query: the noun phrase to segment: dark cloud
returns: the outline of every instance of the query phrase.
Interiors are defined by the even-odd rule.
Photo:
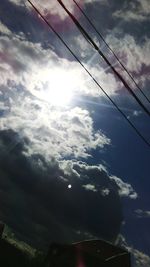
[[[69,242],[82,239],[86,235],[91,235],[101,237],[111,241],[115,239],[119,231],[122,218],[122,212],[119,195],[115,186],[110,185],[110,181],[105,171],[85,169],[76,165],[70,174],[65,173],[62,167],[60,168],[57,162],[53,159],[48,164],[41,155],[26,156],[25,146],[29,140],[20,140],[17,134],[10,130],[0,132],[0,167],[0,213],[1,219],[10,225],[19,237],[35,245],[40,246],[44,245],[54,240],[61,242]],[[101,188],[110,188],[110,193],[104,197],[100,192],[96,192],[86,189],[82,186],[88,182],[93,177],[95,183]],[[79,179],[74,172],[81,174]],[[69,190],[68,184],[73,185]]]

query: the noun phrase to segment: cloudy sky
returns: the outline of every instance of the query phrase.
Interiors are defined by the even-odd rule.
[[[0,155],[0,219],[9,225],[19,238],[37,247],[46,247],[51,241],[64,242],[70,242],[93,238],[102,238],[106,240],[124,245],[134,256],[134,267],[146,267],[150,265],[150,257],[149,250],[150,242],[148,237],[150,233],[149,166],[150,149],[125,120],[68,50],[34,10],[26,0],[1,0],[0,19]],[[88,0],[82,1],[76,1],[85,12],[123,63],[134,77],[139,86],[150,100],[149,84],[150,56],[150,9],[149,0]],[[93,76],[141,133],[150,143],[150,125],[148,116],[115,76],[107,65],[77,28],[56,0],[34,0],[32,1],[56,31]],[[144,97],[91,26],[83,16],[72,0],[64,0],[63,2],[85,29],[113,65],[122,75],[146,107],[150,110],[150,104]]]

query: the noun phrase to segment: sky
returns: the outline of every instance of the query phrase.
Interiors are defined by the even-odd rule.
[[[0,220],[8,224],[18,238],[30,244],[39,248],[47,247],[51,242],[69,243],[92,238],[101,238],[113,243],[121,245],[130,251],[133,256],[133,267],[150,267],[149,239],[150,231],[150,194],[149,167],[150,149],[117,110],[96,84],[55,34],[45,23],[26,0],[1,0],[0,19],[0,165]],[[83,1],[79,0],[77,2],[91,20],[121,61],[131,73],[146,96],[150,99],[149,87],[150,83],[149,73],[150,67],[150,6],[148,0],[87,0]],[[87,41],[56,0],[47,1],[36,0],[32,1],[55,30],[107,93],[148,141],[150,142],[150,125],[148,116],[113,73],[104,61]],[[111,63],[124,78],[145,106],[150,110],[150,104],[144,97],[91,26],[86,20],[72,0],[64,0],[63,2],[76,18],[107,57]]]

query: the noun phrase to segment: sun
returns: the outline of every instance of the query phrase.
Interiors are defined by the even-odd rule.
[[[70,76],[66,74],[68,73],[60,70],[55,76],[54,73],[50,80],[47,88],[45,88],[45,92],[47,100],[47,101],[53,105],[58,106],[62,106],[66,105],[70,103],[73,97],[74,90],[73,81],[71,83]]]
[[[42,81],[42,87],[38,87],[38,90],[34,90],[34,95],[39,98],[39,99],[47,102],[54,106],[66,106],[70,104],[76,92],[80,85],[80,79],[78,79],[78,75],[76,75],[75,71],[74,71],[70,69],[68,70],[56,68],[49,72],[43,73],[40,75],[39,80]]]

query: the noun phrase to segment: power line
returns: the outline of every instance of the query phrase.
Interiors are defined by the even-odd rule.
[[[68,50],[76,60],[82,67],[86,72],[92,79],[95,83],[101,90],[110,101],[116,108],[135,131],[140,138],[150,147],[150,144],[146,139],[138,130],[134,125],[123,112],[118,106],[111,98],[98,82],[93,76],[90,72],[80,60],[71,49],[63,39],[60,35],[54,28],[51,24],[42,14],[30,0],[27,0],[33,8],[48,26],[55,34],[58,38]]]
[[[150,112],[144,105],[137,96],[132,90],[130,87],[121,75],[113,66],[109,61],[107,58],[100,49],[87,32],[78,21],[66,7],[62,1],[61,0],[57,0],[62,7],[66,12],[75,24],[84,37],[86,36],[86,40],[87,38],[92,47],[94,47],[94,48],[104,60],[107,64],[112,70],[116,76],[120,79],[123,84],[128,91],[138,103],[149,116],[150,116]]]
[[[95,31],[103,41],[105,44],[109,49],[112,53],[119,63],[129,76],[134,83],[141,93],[150,104],[150,101],[146,95],[142,90],[138,84],[135,80],[133,76],[131,74],[127,68],[121,61],[114,51],[106,41],[102,35],[97,29],[91,20],[87,15],[76,1],[77,0],[72,0],[75,4],[86,19],[93,28]]]

